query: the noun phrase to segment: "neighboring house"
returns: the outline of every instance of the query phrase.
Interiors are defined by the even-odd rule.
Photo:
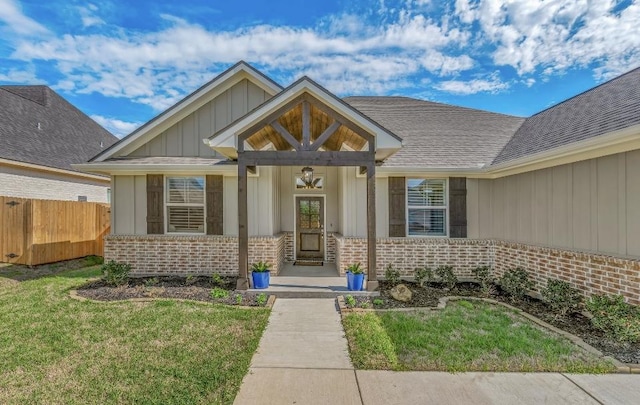
[[[0,195],[14,197],[59,200],[84,200],[98,202],[109,202],[110,179],[106,176],[79,172],[70,165],[85,162],[90,158],[115,143],[118,139],[46,86],[39,85],[29,86],[15,86],[0,86]]]
[[[522,118],[402,97],[351,97],[341,100],[305,76],[285,89],[242,61],[77,169],[113,176],[112,235],[106,239],[106,258],[132,263],[136,274],[213,273],[239,275],[239,288],[247,288],[247,264],[260,259],[274,263],[276,273],[284,263],[298,259],[332,261],[342,273],[349,263],[362,262],[368,269],[369,289],[389,264],[410,277],[419,266],[453,265],[460,277],[470,277],[473,267],[491,265],[498,277],[508,268],[521,266],[531,271],[539,289],[549,277],[566,279],[589,294],[600,292],[624,294],[630,302],[640,302],[640,68],[632,71],[533,116]]]

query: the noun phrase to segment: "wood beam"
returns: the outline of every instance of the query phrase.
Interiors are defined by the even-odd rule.
[[[378,287],[376,261],[376,202],[375,179],[375,162],[373,160],[366,166],[367,170],[367,259],[367,291],[375,291]]]
[[[310,128],[310,123],[311,119],[310,112],[310,106],[307,101],[303,101],[302,104],[302,144],[303,150],[309,150],[311,133]]]
[[[249,247],[248,228],[248,207],[247,184],[247,166],[240,158],[238,161],[238,224],[239,228],[238,247],[238,277],[236,289],[240,290],[246,290],[249,288],[248,269],[248,251]]]
[[[374,136],[363,129],[357,125],[353,123],[347,118],[341,114],[333,110],[317,100],[311,97],[307,97],[308,101],[312,104],[317,108],[325,113],[329,116],[354,132],[365,139],[370,142],[374,142]]]
[[[281,125],[276,119],[269,124],[277,132],[296,150],[301,150],[301,145],[294,136],[290,134],[288,130]]]
[[[320,146],[322,146],[338,129],[342,125],[338,121],[334,121],[313,143],[308,150],[314,151],[318,150]]]
[[[242,141],[246,140],[250,136],[265,126],[278,118],[282,115],[295,107],[303,101],[309,97],[304,94],[293,99],[274,111],[242,132],[237,134],[238,144]]]
[[[238,165],[242,161],[245,165],[256,166],[264,165],[285,166],[307,165],[324,166],[366,166],[374,162],[375,156],[372,152],[352,151],[246,151],[238,154]]]
[[[255,175],[257,173],[257,169],[256,166],[247,166],[247,172]]]

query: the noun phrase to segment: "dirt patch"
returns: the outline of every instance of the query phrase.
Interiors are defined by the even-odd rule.
[[[214,282],[211,277],[178,277],[168,276],[166,277],[153,277],[131,278],[126,285],[115,287],[108,285],[102,280],[96,280],[78,288],[77,295],[90,299],[101,301],[115,301],[139,298],[162,298],[185,299],[207,302],[223,303],[228,305],[247,306],[266,306],[266,294],[261,293],[235,292],[236,277],[223,278]],[[211,291],[217,287],[218,296],[214,297]]]
[[[498,287],[496,287],[495,293],[487,297],[476,283],[460,283],[451,291],[439,284],[434,283],[420,287],[417,283],[402,281],[413,293],[412,301],[406,303],[394,300],[389,293],[394,284],[382,281],[379,283],[380,297],[373,298],[367,297],[355,297],[357,307],[381,309],[424,307],[436,307],[440,298],[447,296],[464,296],[490,298],[512,305],[556,327],[579,337],[605,354],[613,357],[624,363],[640,364],[640,344],[624,343],[612,340],[601,331],[593,327],[589,319],[580,313],[574,313],[563,316],[554,314],[548,305],[540,300],[530,297],[520,300],[513,300]]]

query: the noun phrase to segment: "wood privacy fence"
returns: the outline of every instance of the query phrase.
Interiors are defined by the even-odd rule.
[[[103,237],[110,232],[110,206],[105,204],[86,202],[27,199],[0,196],[0,262],[30,265],[49,263],[92,255],[102,256],[104,251]]]

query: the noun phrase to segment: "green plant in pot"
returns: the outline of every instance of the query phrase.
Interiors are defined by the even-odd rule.
[[[253,263],[251,268],[252,274],[253,287],[257,289],[265,289],[269,287],[270,278],[270,274],[271,264],[266,262],[260,261],[259,262]]]
[[[360,291],[363,289],[364,279],[364,269],[362,268],[360,263],[355,263],[357,264],[352,264],[347,267],[347,273],[346,271],[347,279],[347,284],[348,290],[353,291]]]

